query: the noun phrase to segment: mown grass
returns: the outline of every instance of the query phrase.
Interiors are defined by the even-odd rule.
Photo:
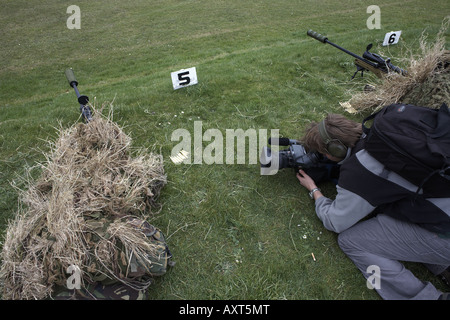
[[[324,45],[306,36],[306,30],[311,29],[328,35],[330,40],[361,55],[369,42],[375,43],[374,51],[382,49],[402,68],[408,50],[417,51],[419,39],[424,29],[433,39],[450,7],[448,1],[378,1],[381,11],[381,30],[369,30],[366,26],[368,3],[361,1],[206,1],[197,0],[76,1],[82,13],[81,30],[68,30],[66,8],[73,3],[49,0],[34,6],[28,1],[5,1],[0,14],[2,46],[0,53],[0,231],[4,233],[8,220],[14,216],[18,203],[15,187],[27,188],[22,179],[27,167],[44,160],[41,151],[49,150],[46,140],[55,140],[58,125],[66,127],[79,120],[78,103],[64,76],[64,70],[70,66],[75,70],[81,93],[88,95],[97,107],[112,104],[115,120],[131,135],[135,146],[153,148],[163,153],[169,182],[162,194],[163,211],[152,220],[167,236],[176,266],[149,289],[152,299],[378,299],[377,293],[367,289],[363,277],[337,246],[336,235],[324,229],[305,190],[299,186],[292,170],[284,170],[273,176],[260,176],[258,165],[199,165],[173,164],[169,158],[172,148],[178,143],[171,140],[172,131],[181,127],[193,134],[194,121],[202,121],[203,130],[218,129],[225,135],[226,129],[279,129],[282,136],[297,138],[311,121],[318,121],[328,112],[344,113],[337,102],[346,100],[369,80],[376,81],[372,74],[349,81],[354,69],[352,58],[328,45]],[[196,66],[199,80],[198,85],[173,91],[169,72]],[[388,49],[380,47],[385,32],[403,30],[401,43]],[[424,279],[440,284],[421,266],[412,264],[412,268]],[[322,187],[326,195],[332,197],[335,193],[334,186],[327,184]],[[359,121],[363,115],[346,115]]]

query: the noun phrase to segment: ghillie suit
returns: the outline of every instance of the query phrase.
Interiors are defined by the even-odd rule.
[[[111,284],[134,291],[134,298],[142,297],[154,276],[165,274],[170,255],[163,234],[147,221],[148,217],[158,212],[157,198],[166,181],[161,155],[140,150],[131,150],[131,139],[112,121],[100,115],[94,117],[88,124],[80,123],[60,132],[59,138],[51,146],[51,150],[42,165],[40,178],[29,182],[28,190],[22,192],[21,205],[15,219],[8,227],[1,256],[0,280],[3,299],[44,299],[56,297],[59,289],[79,289],[70,291],[72,298],[94,298],[89,288],[101,288]],[[79,276],[79,287],[71,288],[70,276]],[[76,268],[77,274],[68,271]]]

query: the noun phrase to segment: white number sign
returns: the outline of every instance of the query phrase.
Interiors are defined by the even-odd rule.
[[[174,90],[189,86],[194,85],[198,83],[197,75],[195,66],[191,68],[179,70],[171,73],[171,76]]]
[[[389,45],[398,43],[399,39],[400,39],[401,33],[403,31],[394,31],[396,32],[392,32],[386,33],[383,44],[383,46],[387,46]]]

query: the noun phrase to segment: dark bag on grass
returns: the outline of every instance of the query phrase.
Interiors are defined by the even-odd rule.
[[[376,159],[383,164],[390,170],[398,174],[418,187],[417,193],[422,190],[425,197],[450,197],[450,111],[445,103],[439,109],[435,109],[405,104],[393,104],[385,107],[378,112],[363,120],[363,131],[367,136],[365,140],[365,149]],[[371,128],[366,127],[366,122],[373,119]]]

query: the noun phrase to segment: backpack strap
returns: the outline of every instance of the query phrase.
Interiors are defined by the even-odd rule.
[[[431,137],[435,138],[439,138],[444,137],[448,138],[450,134],[449,133],[449,128],[448,128],[450,120],[450,112],[448,107],[446,103],[443,103],[440,107],[438,112],[436,129],[434,135]]]
[[[366,127],[366,122],[367,122],[374,119],[381,111],[381,110],[377,112],[372,114],[365,118],[362,122],[362,129],[365,134],[368,135],[370,131],[370,128]]]
[[[435,139],[443,139],[450,140],[450,132],[449,128],[450,120],[450,112],[448,107],[446,103],[443,103],[439,109],[437,119],[437,123],[435,132],[432,138]],[[422,187],[433,175],[438,174],[450,182],[450,152],[441,148],[434,144],[429,143],[429,147],[431,151],[442,156],[444,164],[441,169],[436,170],[430,173],[426,178],[421,185]]]
[[[450,181],[450,175],[445,173],[447,172],[445,171],[450,171],[450,166],[448,166],[442,169],[438,169],[433,171],[426,177],[424,179],[418,187],[417,191],[416,191],[414,199],[418,196],[423,187],[428,181],[431,177],[437,174]]]

